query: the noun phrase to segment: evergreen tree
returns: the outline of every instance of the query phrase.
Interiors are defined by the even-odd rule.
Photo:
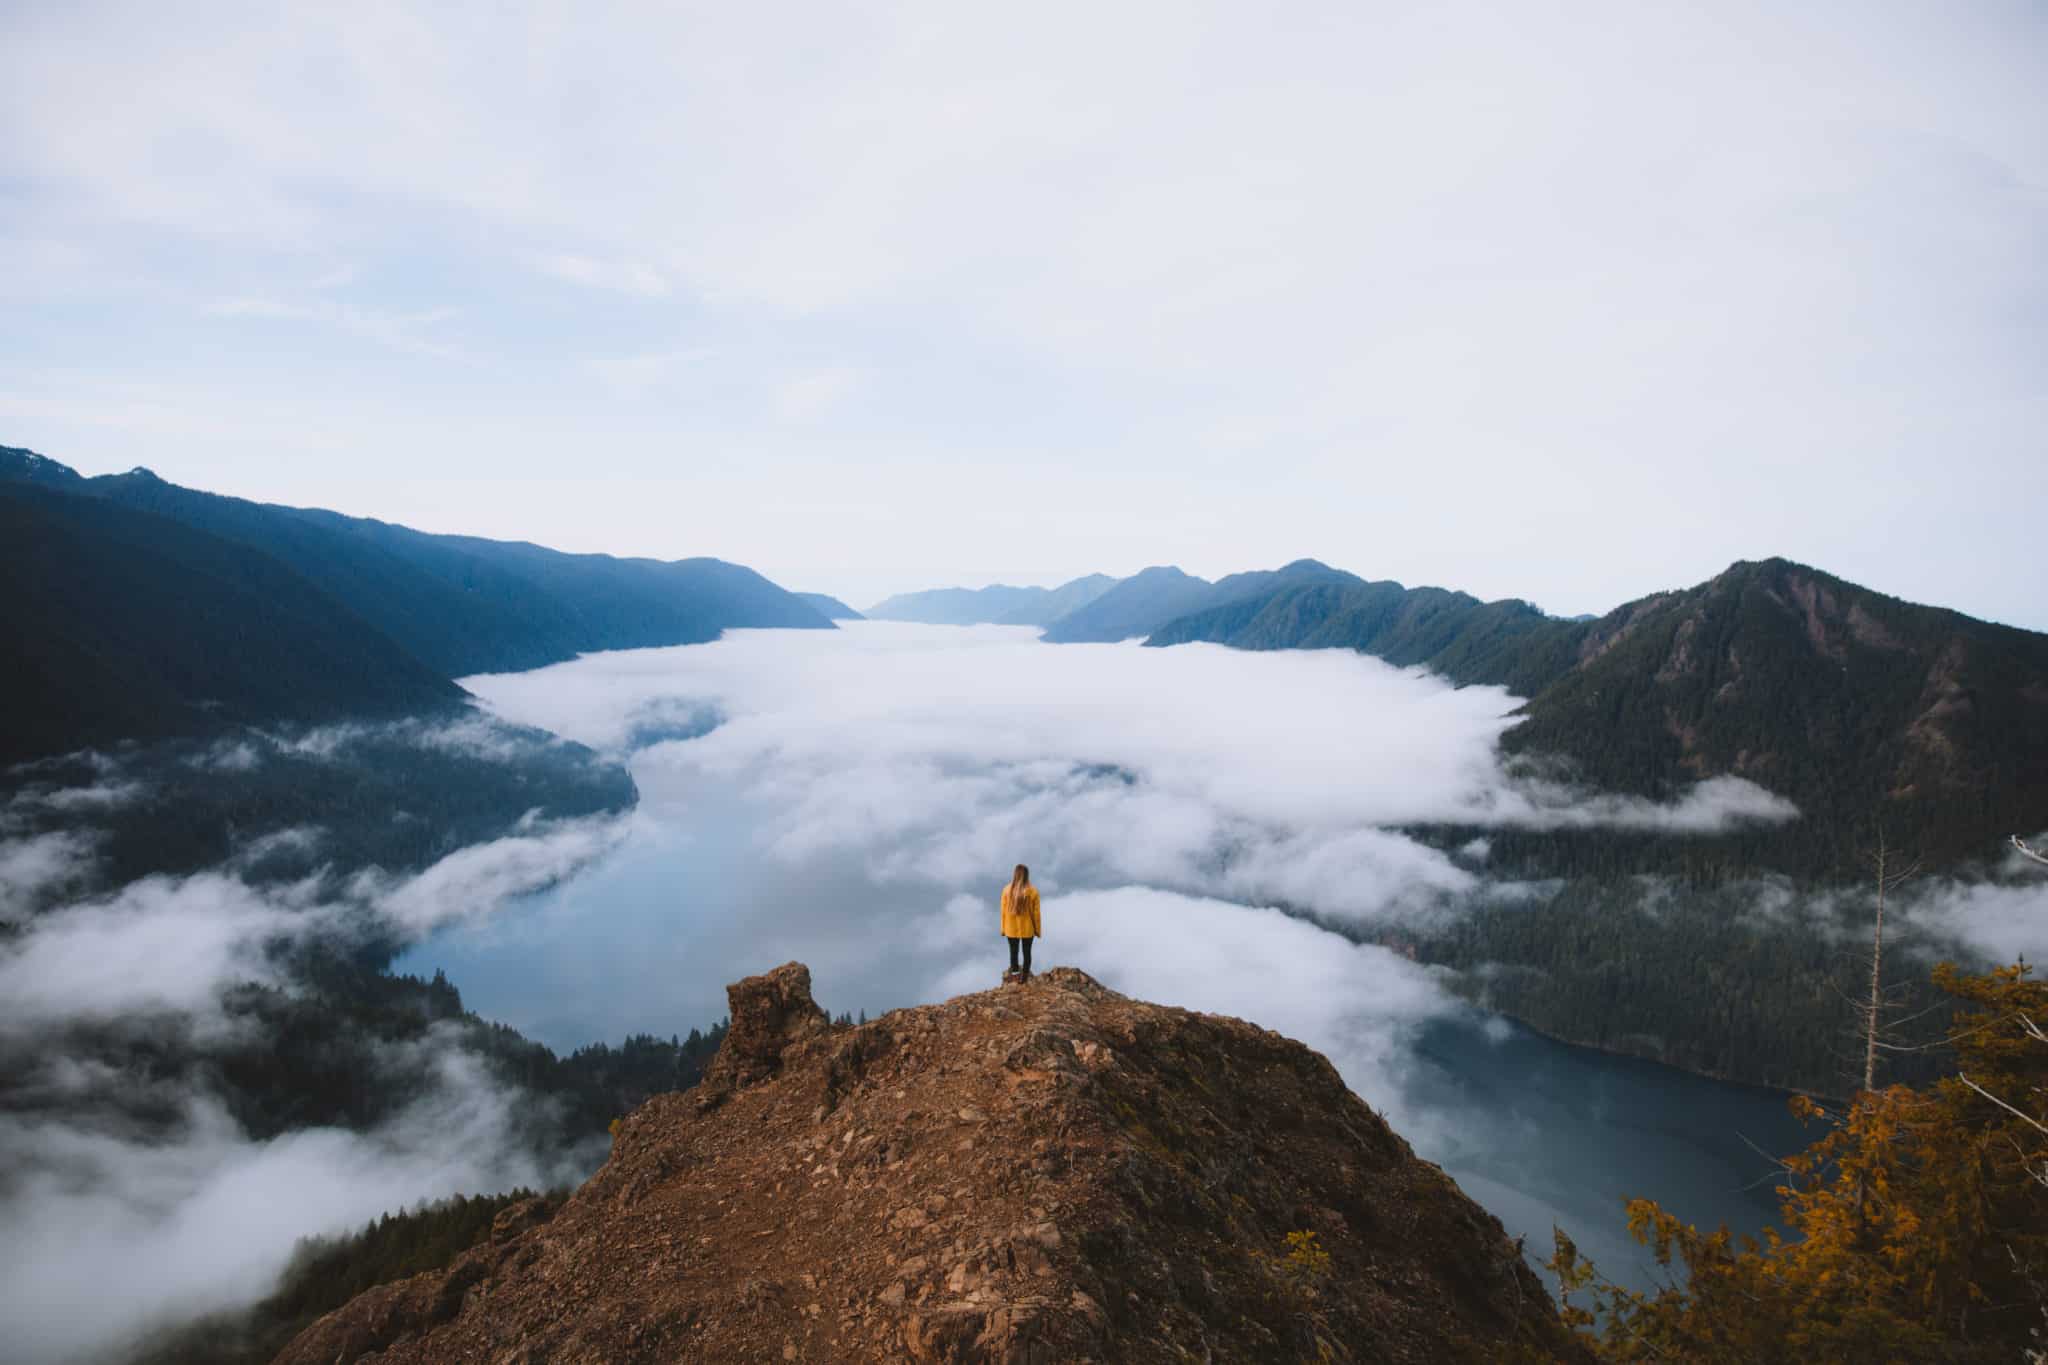
[[[1550,1268],[1558,1275],[1567,1319],[1603,1361],[2040,1361],[2048,1339],[2048,1031],[2048,988],[2023,963],[1972,976],[1944,963],[1933,972],[1936,986],[1959,1002],[1949,1035],[1958,1073],[1920,1090],[1901,1085],[1863,1092],[1834,1110],[1801,1098],[1793,1106],[1828,1129],[1810,1149],[1785,1161],[1786,1183],[1779,1188],[1787,1231],[1736,1243],[1725,1228],[1705,1234],[1644,1199],[1628,1205],[1630,1231],[1653,1249],[1660,1265],[1683,1267],[1683,1281],[1644,1295],[1603,1281],[1560,1230]]]

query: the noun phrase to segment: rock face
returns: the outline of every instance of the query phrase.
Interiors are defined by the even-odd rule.
[[[1180,1360],[1419,1362],[1575,1358],[1546,1293],[1498,1225],[1349,1091],[1324,1057],[1243,1021],[1134,1002],[1064,967],[1028,983],[889,1014],[858,1028],[833,1028],[809,997],[808,971],[792,964],[732,986],[733,1028],[703,1092],[657,1096],[626,1119],[608,1163],[549,1220],[516,1206],[450,1268],[370,1291],[309,1328],[278,1357],[285,1365],[705,1361],[1133,1362]]]
[[[784,1053],[800,1042],[830,1032],[829,1016],[813,1001],[808,967],[793,961],[763,975],[747,978],[728,986],[730,1029],[712,1063],[707,1067],[696,1097],[700,1107],[710,1108],[724,1102],[733,1091],[766,1080],[779,1070]]]

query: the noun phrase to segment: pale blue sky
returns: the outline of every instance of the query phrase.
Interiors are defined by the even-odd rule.
[[[96,473],[141,464],[195,486],[581,550],[726,557],[862,604],[904,587],[1060,579],[1169,561],[1207,576],[1312,555],[1357,571],[1586,611],[1778,552],[1893,592],[2043,629],[2048,281],[2048,19],[2037,5],[1828,5],[1193,5],[8,5],[0,17],[0,437]]]

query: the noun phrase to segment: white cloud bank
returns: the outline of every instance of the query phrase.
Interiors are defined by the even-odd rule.
[[[1438,974],[1377,946],[1355,944],[1278,911],[1139,886],[1063,895],[1040,961],[1079,963],[1109,987],[1143,1000],[1245,1018],[1305,1043],[1329,1056],[1352,1089],[1393,1115],[1397,1128],[1414,1141],[1432,1128],[1430,1117],[1402,1106],[1400,1078],[1410,1065],[1407,1044],[1418,1024],[1468,1012],[1440,986]],[[988,897],[961,895],[950,900],[933,932],[972,956],[944,970],[929,987],[936,998],[988,988],[990,973]]]
[[[2008,884],[1942,882],[1929,887],[1910,889],[1903,898],[1905,918],[1914,926],[1936,936],[1941,943],[1960,943],[1996,962],[2009,963],[2024,959],[2037,967],[2048,959],[2048,875]]]
[[[416,876],[358,875],[338,901],[318,901],[320,881],[252,889],[228,871],[147,880],[44,913],[0,949],[0,1045],[20,1050],[95,1021],[148,1017],[200,1036],[229,1025],[218,996],[231,982],[278,979],[266,949],[365,914],[410,939],[453,925],[488,938],[499,906],[552,886],[537,915],[570,913],[555,941],[527,924],[529,965],[514,1023],[577,1007],[615,1038],[630,1004],[662,1033],[717,1017],[725,981],[795,955],[811,962],[827,1004],[886,1007],[991,983],[1000,950],[987,911],[994,881],[1023,858],[1053,894],[1041,960],[1076,962],[1133,995],[1256,1019],[1327,1052],[1349,1083],[1427,1150],[1457,1142],[1444,1116],[1405,1097],[1415,1031],[1465,1012],[1423,967],[1265,907],[1279,905],[1358,922],[1442,912],[1483,886],[1474,868],[1388,828],[1422,820],[1539,827],[1585,822],[1708,831],[1773,808],[1767,795],[1708,784],[1674,807],[1593,799],[1509,779],[1495,757],[1511,699],[1344,652],[1253,654],[1212,647],[1044,646],[1028,631],[869,625],[836,632],[740,632],[709,646],[600,655],[535,673],[468,680],[500,714],[632,756],[644,804],[629,821],[529,821],[498,839],[454,852]],[[429,1195],[536,1180],[505,1135],[507,1105],[457,1053],[442,1051],[437,1098],[371,1135],[311,1131],[251,1142],[205,1094],[182,1097],[183,1130],[151,1143],[84,1121],[0,1121],[0,1161],[19,1173],[0,1193],[0,1219],[24,1232],[0,1253],[0,1319],[30,1359],[55,1360],[111,1344],[161,1314],[240,1302],[262,1292],[293,1239]],[[41,839],[0,846],[0,864],[47,888],[91,848]],[[123,1078],[51,1065],[43,1089],[88,1098]],[[332,755],[359,737],[342,728],[297,737],[304,753]],[[481,724],[433,739],[488,755],[497,732]],[[717,716],[716,730],[635,750],[650,730],[691,733]],[[114,1308],[89,1313],[112,1269],[125,1286]],[[456,967],[471,1003],[487,996]]]
[[[1031,630],[858,623],[834,633],[735,631],[714,645],[596,655],[538,672],[464,680],[499,713],[615,752],[630,745],[638,717],[716,712],[726,720],[711,734],[642,752],[634,773],[651,800],[695,775],[734,780],[761,809],[760,836],[776,856],[798,860],[835,850],[860,854],[878,876],[963,887],[1023,859],[1056,885],[1140,883],[1296,907],[1357,921],[1419,910],[1480,885],[1469,868],[1386,827],[1431,821],[1542,828],[1600,826],[1710,834],[1747,821],[1794,818],[1791,804],[1738,778],[1711,779],[1669,806],[1509,776],[1496,752],[1515,700],[1501,688],[1463,687],[1347,651],[1245,652],[1214,646],[1042,645]]]
[[[615,848],[629,825],[625,818],[595,817],[554,822],[532,820],[503,838],[459,849],[411,877],[370,870],[355,875],[341,899],[322,899],[318,876],[294,885],[253,887],[228,872],[139,879],[112,892],[44,910],[0,944],[0,1041],[20,1045],[75,1025],[160,1013],[217,1025],[220,992],[238,982],[289,985],[272,951],[320,936],[350,936],[379,925],[407,939],[422,937],[450,922],[488,917],[506,903],[556,884]],[[90,856],[90,844],[59,833],[0,844],[0,866],[38,888],[81,880],[78,861]]]
[[[455,1193],[546,1186],[573,1173],[536,1165],[512,1136],[521,1097],[495,1085],[471,1056],[431,1037],[417,1046],[431,1054],[439,1083],[429,1096],[370,1133],[314,1128],[253,1142],[216,1100],[190,1096],[176,1138],[155,1141],[27,1115],[0,1115],[0,1168],[8,1173],[0,1203],[0,1314],[8,1360],[54,1364],[115,1359],[149,1329],[253,1301],[267,1292],[296,1242],[310,1232],[351,1230],[387,1211]]]
[[[579,1174],[566,1163],[543,1169],[514,1127],[533,1097],[500,1086],[444,1032],[379,1054],[394,1075],[425,1063],[434,1081],[420,1101],[369,1133],[311,1128],[256,1142],[207,1089],[180,1092],[63,1051],[74,1031],[110,1025],[148,1031],[175,1051],[222,1042],[241,1024],[223,1008],[223,991],[246,981],[294,989],[274,951],[321,936],[352,936],[374,923],[413,937],[452,920],[487,916],[505,903],[557,882],[614,846],[626,822],[597,818],[561,822],[525,821],[512,835],[456,851],[413,877],[359,874],[342,900],[320,899],[322,879],[253,888],[230,871],[145,879],[19,920],[20,932],[0,940],[0,1054],[22,1106],[0,1117],[0,1352],[9,1362],[83,1362],[119,1358],[138,1332],[262,1297],[301,1236],[349,1230],[378,1214],[434,1197],[558,1183]],[[0,874],[33,892],[85,880],[92,842],[57,832],[0,844]],[[171,1104],[181,1117],[172,1132],[139,1133],[118,1115],[147,1101]]]
[[[1399,832],[1408,821],[1449,820],[1487,825],[1661,827],[1706,832],[1784,809],[1754,787],[1708,784],[1670,807],[1512,780],[1494,757],[1512,700],[1496,689],[1464,689],[1346,652],[1244,653],[1209,647],[1045,646],[1030,631],[869,623],[837,632],[735,632],[712,646],[598,655],[537,673],[464,680],[502,714],[630,755],[644,805],[620,856],[501,925],[464,926],[414,955],[414,970],[446,965],[472,1004],[564,1044],[716,1016],[726,982],[795,956],[807,962],[827,1008],[879,1010],[994,986],[1005,956],[992,911],[997,885],[1021,858],[1048,892],[1037,965],[1073,964],[1137,998],[1248,1018],[1325,1052],[1349,1084],[1427,1156],[1442,1161],[1536,1241],[1560,1220],[1616,1273],[1638,1278],[1618,1213],[1622,1194],[1687,1190],[1698,1209],[1744,1221],[1738,1190],[1765,1170],[1707,1150],[1726,1124],[1767,1135],[1784,1115],[1771,1101],[1681,1076],[1653,1096],[1615,1069],[1504,1027],[1485,1031],[1434,970],[1301,918],[1380,925],[1457,912],[1468,899],[1529,890],[1483,881],[1484,846],[1442,855]],[[1697,1144],[1642,1136],[1631,1098],[1663,1105],[1683,1091]],[[712,732],[637,748],[646,717],[724,717]]]

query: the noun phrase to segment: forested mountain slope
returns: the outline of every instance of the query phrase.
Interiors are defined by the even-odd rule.
[[[458,702],[464,692],[307,578],[269,555],[166,518],[63,490],[66,480],[0,483],[0,638],[8,641],[8,664],[0,678],[0,766],[92,745],[212,731],[231,724],[418,712]]]
[[[426,533],[370,519],[264,504],[179,487],[143,470],[88,479],[28,451],[0,447],[0,483],[44,482],[115,505],[157,514],[272,555],[352,609],[427,666],[450,677],[536,667],[590,651],[704,642],[735,626],[831,628],[819,611],[745,567],[703,557],[670,562],[568,554],[525,543]]]
[[[1047,627],[1067,615],[1095,601],[1117,585],[1120,580],[1104,574],[1091,574],[1070,581],[1049,591],[1043,598],[1019,607],[1000,618],[998,624]]]
[[[1208,605],[1212,583],[1169,566],[1154,566],[1120,582],[1093,601],[1052,623],[1043,639],[1052,643],[1113,642],[1149,633],[1164,621]]]
[[[1226,620],[1245,603],[1311,585],[1356,585],[1363,580],[1310,559],[1302,559],[1276,570],[1235,573],[1212,583],[1172,567],[1153,567],[1121,582],[1091,603],[1052,623],[1044,638],[1053,643],[1111,642],[1149,635],[1186,616],[1220,614]],[[1187,638],[1217,638],[1207,634]]]
[[[1117,582],[1105,575],[1095,574],[1071,581],[1053,589],[1033,586],[991,585],[980,589],[946,588],[899,594],[869,608],[865,614],[867,618],[949,625],[996,624],[1045,625],[1099,597]]]
[[[1048,594],[1047,589],[997,584],[978,589],[951,587],[895,595],[869,607],[863,613],[868,619],[900,621],[943,625],[963,625],[991,623],[1014,611],[1027,609]]]
[[[1403,666],[1425,665],[1460,683],[1500,683],[1525,696],[1537,691],[1571,665],[1583,625],[1560,621],[1517,599],[1486,604],[1466,594],[1437,588],[1409,589],[1393,581],[1369,582],[1333,571],[1321,576],[1297,575],[1256,585],[1233,601],[1165,623],[1148,638],[1147,645],[1162,646],[1204,640],[1249,649],[1350,647]]]
[[[1782,559],[1738,563],[1705,585],[1641,598],[1595,620],[1561,620],[1517,599],[1485,603],[1464,593],[1335,575],[1275,582],[1164,624],[1146,642],[1157,647],[1202,640],[1251,649],[1350,647],[1402,666],[1423,665],[1460,684],[1499,684],[1530,700],[1503,745],[1513,755],[1565,757],[1574,776],[1600,788],[1665,798],[1707,777],[1741,776],[1794,801],[1805,817],[1796,829],[1750,836],[1762,865],[1824,877],[1853,870],[1855,852],[1884,829],[1936,862],[1979,854],[2002,833],[2036,826],[2048,804],[2048,636],[1978,621],[1949,610],[1906,603]]]
[[[1565,755],[1583,778],[1606,789],[1666,797],[1683,784],[1723,774],[1747,778],[1797,803],[1806,839],[1831,841],[1847,859],[1850,845],[1870,846],[1880,832],[1937,863],[1981,853],[2004,833],[2037,828],[2048,810],[2048,635],[1983,622],[1949,610],[1908,603],[1781,559],[1739,563],[1706,584],[1634,602],[1585,627],[1573,666],[1533,697],[1504,742],[1510,753]]]

